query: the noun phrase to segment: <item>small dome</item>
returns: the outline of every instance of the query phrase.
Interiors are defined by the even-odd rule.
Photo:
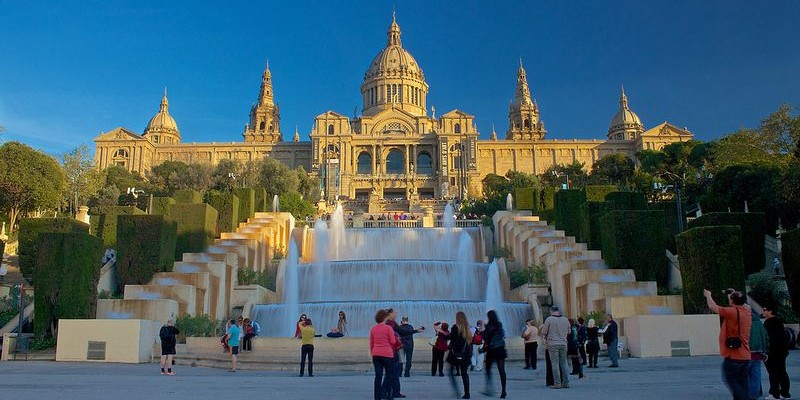
[[[629,109],[620,109],[614,116],[610,124],[609,129],[612,130],[634,126],[641,126],[642,124],[640,119],[637,114]]]
[[[168,99],[167,101],[166,90],[164,96],[162,99],[158,113],[155,114],[148,123],[144,133],[145,135],[152,132],[165,132],[178,133],[178,127],[176,121],[168,112]]]
[[[613,117],[609,126],[608,132],[610,138],[618,137],[621,132],[625,139],[633,139],[639,133],[644,132],[644,127],[638,115],[630,109],[624,89],[622,89],[619,104],[619,110]],[[625,132],[629,133],[628,135],[624,135]]]

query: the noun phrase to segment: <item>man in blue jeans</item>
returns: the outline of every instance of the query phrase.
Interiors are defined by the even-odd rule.
[[[608,356],[611,363],[608,367],[615,368],[619,367],[618,360],[619,360],[618,339],[618,325],[611,314],[607,314],[606,317],[607,324],[603,334],[603,339],[607,346]]]
[[[544,339],[549,353],[553,376],[553,389],[569,388],[569,367],[567,363],[567,336],[570,331],[570,324],[567,318],[562,316],[558,307],[554,306],[551,309],[551,315],[545,319],[540,331]]]
[[[724,357],[722,368],[724,380],[732,395],[734,400],[749,400],[748,367],[751,357],[749,344],[752,321],[750,309],[745,306],[746,296],[741,292],[728,288],[725,292],[727,294],[729,306],[725,307],[716,304],[709,290],[704,290],[704,295],[706,299],[708,308],[713,312],[719,314],[723,319],[719,335],[720,355]]]

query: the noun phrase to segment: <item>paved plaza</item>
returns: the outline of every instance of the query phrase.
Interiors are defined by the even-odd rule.
[[[371,399],[373,374],[365,373],[318,371],[313,378],[301,378],[290,372],[244,371],[230,373],[223,369],[197,368],[178,365],[175,377],[161,376],[155,364],[126,365],[119,364],[34,362],[0,362],[0,397],[4,399],[33,398],[38,400],[74,398],[87,399],[205,399],[248,398],[289,400],[298,399],[306,400],[332,398],[341,399]],[[689,358],[627,359],[621,361],[621,368],[614,370],[602,367],[588,371],[586,379],[572,380],[570,389],[554,390],[545,387],[542,364],[535,373],[522,369],[518,363],[509,363],[508,399],[533,399],[537,398],[572,399],[686,399],[722,400],[731,398],[721,381],[720,357],[693,357]],[[402,378],[403,393],[411,400],[455,398],[447,378],[431,377],[425,373],[429,365],[415,365],[412,378]],[[789,362],[789,372],[795,392],[800,393],[800,369],[797,352],[792,352]],[[472,372],[473,398],[483,398],[484,378],[482,373]],[[763,379],[766,391],[767,376],[764,370]]]

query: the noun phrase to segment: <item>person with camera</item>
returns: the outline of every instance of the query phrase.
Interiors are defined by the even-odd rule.
[[[412,364],[414,345],[413,335],[417,333],[424,332],[425,330],[424,326],[420,326],[416,329],[410,324],[407,315],[401,318],[401,324],[396,328],[399,335],[399,338],[402,344],[402,349],[400,350],[401,368],[404,372],[404,377],[410,377],[410,372]]]
[[[720,355],[724,357],[722,366],[723,376],[728,387],[735,400],[749,400],[748,367],[751,357],[749,343],[752,320],[750,309],[745,305],[746,297],[742,292],[728,289],[723,292],[727,295],[728,306],[720,306],[716,304],[709,290],[705,289],[703,293],[706,299],[708,308],[713,312],[719,314],[722,320],[719,337]]]

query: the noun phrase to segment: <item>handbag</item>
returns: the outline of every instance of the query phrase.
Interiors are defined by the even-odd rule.
[[[467,350],[469,345],[465,340],[461,353],[455,353],[452,348],[448,352],[446,359],[448,363],[453,364],[460,364],[464,362],[464,361],[470,357]]]
[[[740,333],[740,327],[739,310],[740,309],[736,308],[737,316],[737,336],[726,337],[725,342],[725,346],[730,349],[738,349],[742,347],[742,341]]]

